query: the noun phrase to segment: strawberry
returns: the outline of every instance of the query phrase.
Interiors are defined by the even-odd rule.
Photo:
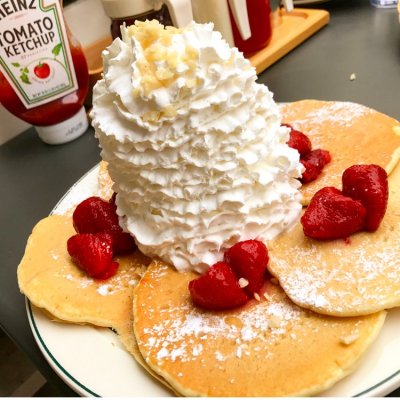
[[[342,176],[342,185],[344,194],[356,200],[360,200],[367,212],[364,228],[368,231],[373,232],[377,230],[385,214],[389,195],[387,173],[381,166],[370,164],[372,165],[354,165],[346,169]]]
[[[287,144],[298,151],[300,155],[300,161],[303,165],[305,169],[302,176],[301,181],[304,184],[312,181],[316,179],[322,171],[325,165],[331,161],[331,157],[328,151],[320,149],[312,150],[312,145],[310,139],[303,133],[295,129],[290,124],[280,124],[289,128],[290,128],[290,138]]]
[[[134,240],[129,233],[123,231],[119,224],[118,216],[116,212],[115,193],[108,202],[96,196],[90,197],[79,204],[76,208],[73,214],[73,221],[76,231],[80,233],[91,233],[106,232],[112,236],[113,253],[116,255],[124,254],[136,250],[136,245]]]
[[[269,260],[268,251],[265,245],[261,241],[255,240],[245,240],[247,241],[238,242],[225,252],[224,257],[224,262],[230,266],[238,278],[245,278],[250,283],[243,289],[250,295],[252,295],[260,290],[263,284],[267,265]]]
[[[326,164],[328,164],[331,160],[330,154],[327,150],[317,149],[311,151],[305,155],[300,158],[301,163],[304,165],[305,169],[301,179],[302,183],[307,183],[315,180],[322,171]]]
[[[323,240],[345,238],[363,228],[366,214],[366,210],[360,201],[351,198],[343,195],[341,191],[333,187],[325,187],[316,192],[301,219],[303,227],[304,234],[310,238]]]
[[[112,236],[112,243],[113,251],[114,255],[120,255],[135,251],[137,247],[133,237],[128,233],[123,231],[122,228],[119,226],[113,229],[104,231]]]
[[[288,146],[292,148],[297,150],[300,154],[300,156],[303,156],[310,152],[312,147],[310,139],[303,133],[286,124],[282,124],[288,127],[291,129],[290,134],[290,138],[288,142],[287,141]]]
[[[303,165],[305,169],[302,174],[301,181],[303,184],[308,183],[315,180],[319,175],[321,171],[318,167],[311,162],[303,161],[305,160],[300,159],[300,161]]]
[[[73,222],[75,230],[79,233],[95,233],[114,229],[119,226],[118,219],[115,209],[116,206],[96,196],[92,196],[81,202],[76,208],[73,214]]]
[[[189,289],[193,302],[200,307],[210,310],[223,310],[237,307],[243,305],[247,302],[248,298],[245,292],[239,285],[236,275],[226,263],[222,262],[218,262],[210,267],[205,274],[189,282]]]
[[[94,276],[95,279],[102,280],[106,280],[115,275],[118,269],[119,265],[119,263],[113,261],[106,270],[105,270],[101,273],[98,274]]]
[[[67,249],[69,254],[78,267],[86,272],[90,276],[95,278],[106,279],[105,277],[111,276],[110,273],[114,274],[118,266],[118,263],[112,261],[113,254],[112,249],[112,236],[106,233],[98,233],[94,234],[90,233],[78,233],[67,240]]]

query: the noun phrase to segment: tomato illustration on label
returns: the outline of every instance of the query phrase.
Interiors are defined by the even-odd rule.
[[[32,70],[32,63],[24,66],[16,62],[12,63],[12,65],[20,70],[20,75],[19,77],[22,82],[26,84],[30,84],[32,83],[29,78],[29,72],[33,73],[35,76],[41,80],[43,80],[49,77],[52,70],[51,65],[52,61],[59,63],[65,70],[65,66],[57,57],[63,49],[62,44],[58,43],[57,45],[53,47],[51,53],[53,54],[53,58],[44,58],[35,61]]]
[[[39,62],[34,68],[34,73],[39,79],[43,79],[47,78],[50,74],[50,66],[46,63]]]

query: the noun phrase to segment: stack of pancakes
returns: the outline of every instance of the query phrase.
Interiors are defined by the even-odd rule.
[[[400,212],[395,208],[400,202],[400,167],[396,167],[400,156],[400,123],[370,108],[352,103],[308,100],[282,105],[283,121],[308,135],[314,148],[323,148],[331,153],[332,161],[315,182],[302,186],[304,205],[308,204],[314,192],[324,186],[341,187],[340,178],[344,169],[355,164],[379,164],[388,171],[390,193],[387,213],[379,229],[373,233],[359,233],[352,236],[349,243],[339,240],[321,242],[305,238],[300,224],[267,244],[270,256],[268,269],[272,277],[267,279],[259,297],[240,308],[228,311],[205,311],[192,304],[187,284],[198,275],[193,272],[179,273],[172,267],[158,260],[150,260],[138,252],[118,259],[120,266],[117,275],[106,281],[93,280],[80,271],[70,259],[66,250],[66,241],[74,232],[70,215],[47,217],[35,227],[28,241],[25,254],[18,269],[18,279],[21,290],[33,304],[43,309],[55,320],[114,328],[126,348],[145,369],[179,396],[293,396],[318,394],[354,370],[369,346],[377,336],[384,322],[387,309],[400,305]],[[111,182],[102,162],[99,178],[101,196],[111,196]]]

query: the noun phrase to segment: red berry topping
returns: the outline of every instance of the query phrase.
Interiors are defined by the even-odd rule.
[[[120,255],[135,251],[137,247],[133,237],[128,233],[123,231],[121,227],[119,226],[111,230],[104,231],[112,236],[112,243],[113,251],[114,255]]]
[[[112,204],[96,196],[88,198],[80,203],[76,208],[73,214],[73,223],[76,231],[80,233],[96,233],[114,229],[119,226],[118,217],[115,211],[115,205]]]
[[[321,149],[316,149],[311,151],[306,155],[305,156],[301,158],[306,161],[311,162],[319,168],[321,169],[331,161],[331,157],[329,151]]]
[[[318,167],[311,162],[303,161],[305,160],[300,159],[300,161],[303,165],[305,169],[303,172],[301,179],[300,179],[303,184],[308,183],[315,180],[319,175],[321,171]]]
[[[301,157],[300,161],[301,161],[305,168],[301,179],[302,183],[307,183],[315,180],[322,171],[326,164],[327,164],[331,161],[331,157],[329,152],[325,150],[320,149],[316,149],[311,151],[305,155]]]
[[[105,232],[111,235],[113,240],[112,244],[114,255],[124,254],[136,250],[136,244],[130,234],[123,231],[119,224],[118,217],[116,210],[115,198],[114,194],[108,202],[99,197],[95,196],[89,198],[80,203],[76,208],[73,214],[73,221],[76,231],[80,233],[92,233]]]
[[[68,252],[78,267],[85,271],[89,276],[100,279],[106,279],[116,272],[118,267],[118,263],[112,261],[113,254],[112,249],[112,239],[111,235],[104,233],[90,234],[92,233],[82,233],[72,236],[67,242],[67,248]]]
[[[119,266],[118,262],[112,262],[108,268],[104,271],[103,272],[96,275],[95,278],[96,279],[100,280],[104,280],[108,279],[116,274],[117,271]]]
[[[200,307],[210,310],[222,310],[234,308],[243,305],[247,302],[248,298],[245,292],[239,285],[236,275],[226,263],[222,262],[218,262],[209,268],[205,274],[189,282],[189,289],[193,302]]]
[[[291,128],[289,141],[287,143],[291,148],[295,149],[299,152],[301,157],[305,155],[310,152],[312,147],[310,139],[303,133],[300,131],[296,130],[290,126],[289,127]]]
[[[304,234],[310,238],[323,240],[345,238],[363,228],[366,214],[366,210],[360,201],[351,198],[343,195],[341,191],[333,187],[326,187],[316,192],[301,219],[303,227]]]
[[[348,196],[356,200],[360,200],[367,212],[364,228],[368,231],[372,232],[377,230],[385,214],[387,206],[389,192],[387,174],[383,168],[377,165],[355,165],[345,170],[342,176],[343,193]]]
[[[245,278],[250,283],[243,289],[250,295],[252,295],[260,290],[263,284],[267,265],[269,260],[268,251],[265,245],[261,241],[255,240],[245,240],[247,241],[238,242],[225,252],[224,257],[224,262],[228,264],[236,274],[237,278]]]

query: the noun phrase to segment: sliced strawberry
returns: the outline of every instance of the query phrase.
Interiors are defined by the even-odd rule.
[[[118,262],[113,261],[108,268],[104,271],[92,277],[99,280],[104,280],[108,279],[116,274],[117,271],[119,266]]]
[[[225,252],[224,257],[224,262],[228,264],[235,273],[238,279],[243,278],[248,281],[248,285],[243,288],[250,295],[252,295],[260,290],[263,284],[267,265],[269,260],[268,251],[265,245],[261,241],[255,240],[245,240],[247,241],[238,242]]]
[[[123,231],[119,224],[118,216],[116,212],[116,208],[115,199],[116,195],[115,192],[108,202],[96,196],[90,197],[79,204],[76,208],[73,214],[73,221],[76,231],[80,233],[92,233],[105,232],[111,235],[113,240],[113,251],[114,255],[124,254],[136,250],[136,245],[134,240],[129,233]]]
[[[308,183],[315,180],[320,174],[322,170],[317,167],[316,165],[311,162],[305,161],[301,159],[300,160],[300,161],[303,165],[305,169],[302,174],[301,181],[303,184]]]
[[[121,227],[119,226],[111,230],[104,231],[112,236],[112,243],[113,251],[114,255],[120,255],[135,251],[137,247],[133,237],[128,233],[123,231]]]
[[[67,248],[68,252],[78,267],[85,271],[89,275],[93,277],[101,277],[102,280],[104,276],[109,275],[109,270],[116,271],[115,264],[112,260],[113,255],[112,248],[112,239],[111,235],[104,233],[90,234],[92,233],[81,233],[73,236],[67,241]]]
[[[332,239],[345,238],[363,228],[366,214],[365,208],[360,201],[351,199],[350,197],[344,196],[341,191],[333,187],[326,187],[316,192],[301,219],[303,227],[304,234],[310,238],[323,240]]]
[[[115,205],[112,204],[96,196],[88,198],[80,203],[76,208],[73,214],[73,223],[76,231],[80,233],[95,233],[114,229],[119,226],[118,217],[115,211]]]
[[[302,176],[301,181],[304,184],[315,180],[321,173],[325,165],[331,161],[331,157],[329,152],[325,150],[319,149],[312,150],[312,145],[310,139],[303,133],[295,129],[290,124],[283,124],[281,125],[290,128],[290,138],[287,144],[298,151],[300,155],[300,161],[303,165],[305,169]]]
[[[346,169],[342,176],[343,193],[348,196],[356,200],[360,200],[366,209],[367,213],[364,228],[368,231],[372,232],[377,230],[386,212],[389,193],[387,174],[383,168],[377,165],[372,164],[370,165],[354,165]]]
[[[301,158],[305,161],[313,163],[317,168],[321,169],[331,161],[331,157],[329,151],[321,149],[314,149],[316,150],[312,150],[303,157]]]
[[[297,150],[300,154],[300,156],[304,156],[310,152],[312,147],[310,139],[303,133],[302,132],[295,129],[289,125],[289,126],[286,124],[284,125],[290,127],[291,131],[290,132],[290,138],[288,142],[287,143],[290,147]]]
[[[218,262],[209,268],[205,274],[189,282],[189,289],[193,302],[200,307],[210,310],[221,310],[233,308],[243,305],[247,302],[248,298],[245,292],[239,285],[236,275],[226,263],[222,262]]]
[[[315,180],[322,171],[326,164],[328,164],[331,160],[330,153],[326,150],[316,149],[311,151],[305,155],[301,157],[300,161],[304,165],[305,169],[301,179],[302,183],[307,183]]]

